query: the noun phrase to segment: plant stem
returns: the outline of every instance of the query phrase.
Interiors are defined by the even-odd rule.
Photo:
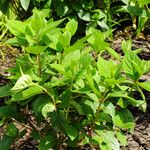
[[[70,103],[69,101],[69,105],[66,111],[66,119],[68,119],[70,108]],[[72,79],[70,87],[70,92],[72,90],[73,86],[73,81]],[[70,100],[71,102],[71,99]]]
[[[49,95],[52,100],[54,105],[56,106],[56,102],[55,101],[51,94],[47,91],[48,90],[43,87],[35,83],[32,84],[35,85],[42,89],[45,93]]]
[[[38,54],[37,57],[38,69],[38,76],[41,77],[41,71],[42,73],[41,68],[41,63],[40,54]]]

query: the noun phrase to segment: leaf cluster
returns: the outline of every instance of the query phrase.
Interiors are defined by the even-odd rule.
[[[53,19],[46,20],[47,14],[45,11],[34,10],[33,15],[25,21],[11,20],[6,25],[9,30],[15,37],[7,41],[9,44],[21,46],[24,51],[20,57],[16,61],[16,66],[9,70],[11,74],[10,78],[11,82],[10,85],[0,87],[0,97],[8,97],[4,105],[0,107],[0,126],[7,126],[5,134],[0,142],[0,149],[8,149],[15,139],[21,138],[25,132],[20,132],[14,122],[16,121],[22,124],[30,124],[28,113],[30,112],[35,118],[34,124],[31,128],[31,137],[39,141],[38,148],[43,150],[54,149],[59,149],[63,146],[70,148],[78,148],[88,143],[93,146],[97,146],[104,150],[119,150],[120,145],[126,145],[126,132],[132,132],[135,125],[133,117],[127,106],[138,107],[146,112],[146,99],[143,93],[143,89],[150,91],[150,82],[139,82],[142,76],[150,71],[150,61],[141,60],[136,54],[139,50],[132,51],[131,46],[131,41],[122,41],[123,56],[121,56],[111,48],[107,40],[112,30],[104,32],[90,27],[86,36],[78,40],[72,44],[71,40],[79,25],[75,19],[70,19],[63,28],[58,26],[65,20],[52,21]],[[110,61],[102,57],[105,52],[111,55]],[[139,99],[134,98],[135,91],[141,95]]]

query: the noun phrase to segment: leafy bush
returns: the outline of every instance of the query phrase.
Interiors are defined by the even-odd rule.
[[[56,19],[60,19],[63,17],[68,17],[73,18],[78,20],[79,24],[78,35],[82,36],[85,34],[85,30],[91,27],[97,28],[103,30],[101,31],[105,31],[113,28],[114,30],[118,25],[121,26],[127,26],[126,21],[132,22],[133,26],[136,30],[137,34],[139,34],[145,28],[146,28],[149,23],[150,12],[149,9],[149,0],[115,0],[95,0],[97,1],[91,0],[75,0],[77,1],[71,0],[56,0],[58,1],[50,0],[22,0],[14,1],[10,0],[6,1],[7,0],[2,0],[2,2],[0,2],[0,10],[5,13],[7,13],[10,9],[13,10],[20,20],[22,20],[26,19],[30,16],[32,15],[32,9],[36,7],[37,8],[42,10],[43,9],[47,9],[51,11],[49,15],[49,17],[53,16]]]
[[[125,133],[133,131],[135,125],[133,117],[128,107],[129,105],[134,106],[146,111],[146,101],[142,89],[150,91],[150,82],[140,82],[139,80],[142,76],[150,71],[150,61],[141,60],[137,55],[137,50],[133,51],[131,49],[132,45],[131,41],[123,41],[122,48],[125,56],[121,56],[114,51],[106,40],[112,31],[102,32],[91,27],[87,32],[87,36],[80,39],[71,45],[71,38],[75,33],[78,27],[78,23],[75,19],[71,19],[63,29],[58,26],[66,19],[55,21],[51,19],[47,21],[46,18],[49,12],[34,10],[33,16],[23,22],[16,20],[9,20],[6,26],[15,37],[6,42],[16,46],[21,46],[23,50],[23,54],[16,60],[16,66],[8,71],[12,74],[9,78],[13,81],[8,85],[0,87],[0,97],[8,97],[4,105],[0,107],[1,126],[7,125],[6,131],[0,143],[0,149],[8,149],[15,139],[19,139],[24,135],[26,131],[19,132],[15,122],[19,123],[23,125],[30,124],[31,133],[31,137],[39,141],[38,149],[47,150],[51,148],[55,149],[59,149],[63,146],[80,148],[82,145],[89,144],[92,146],[97,146],[102,149],[119,150],[120,145],[126,145],[126,138]],[[106,50],[113,58],[109,60],[105,60],[102,56]],[[141,99],[135,99],[133,95],[135,91],[139,92]],[[29,112],[36,118],[32,124]]]

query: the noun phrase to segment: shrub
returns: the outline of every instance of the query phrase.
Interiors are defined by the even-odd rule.
[[[4,86],[0,88],[0,97],[7,97],[4,105],[0,107],[1,126],[6,126],[6,131],[0,143],[0,149],[8,149],[15,139],[19,139],[23,136],[25,131],[20,132],[16,126],[16,122],[26,126],[30,123],[31,137],[39,141],[38,149],[59,149],[63,146],[70,148],[79,148],[87,143],[93,146],[97,146],[103,149],[112,150],[119,150],[120,145],[126,145],[126,138],[125,133],[133,131],[135,125],[133,117],[127,106],[138,107],[146,112],[146,100],[142,90],[143,89],[150,91],[150,82],[140,82],[139,80],[143,75],[150,71],[150,61],[141,60],[137,55],[137,50],[133,51],[131,49],[132,45],[130,41],[123,41],[122,48],[125,56],[121,56],[114,51],[106,40],[112,31],[102,32],[91,27],[88,31],[86,36],[80,39],[73,44],[70,44],[71,38],[76,32],[78,24],[75,19],[71,19],[63,29],[58,26],[65,20],[52,21],[54,19],[46,20],[46,13],[35,9],[32,17],[23,22],[15,20],[9,20],[6,26],[15,37],[6,42],[14,45],[18,45],[22,47],[23,51],[21,55],[16,61],[16,66],[10,69],[11,76],[9,77],[11,81],[9,85]],[[111,56],[111,60],[105,60],[102,56],[106,50]],[[139,92],[141,99],[135,99],[133,95],[135,91]],[[35,117],[34,123],[30,117]],[[91,56],[94,52],[95,56]]]

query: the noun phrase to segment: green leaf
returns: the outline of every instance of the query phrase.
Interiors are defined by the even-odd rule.
[[[13,138],[17,136],[19,131],[13,123],[9,124],[8,124],[5,134],[8,136]]]
[[[117,139],[120,141],[121,145],[125,146],[126,144],[127,146],[127,138],[125,134],[123,132],[119,131],[117,132],[116,133]]]
[[[51,101],[50,97],[49,96],[45,94],[42,94],[40,95],[36,98],[34,100],[33,107],[33,111],[36,117],[37,121],[41,122],[44,118],[43,117],[42,113],[42,109],[45,105]]]
[[[71,68],[72,70],[76,69],[75,65],[73,68],[71,65],[73,65],[77,64],[79,60],[81,55],[80,50],[76,50],[71,52],[67,54],[66,54],[62,60],[62,65],[66,67],[70,66]]]
[[[80,18],[85,21],[91,21],[91,17],[90,13],[85,12],[81,10],[78,14],[79,18]]]
[[[143,60],[144,68],[144,74],[147,74],[150,70],[150,60],[148,61]]]
[[[85,115],[88,115],[86,116],[93,114],[91,115],[95,114],[97,109],[99,105],[99,103],[95,102],[85,98],[84,100],[84,97],[80,103],[83,111]]]
[[[49,65],[60,73],[65,75],[65,67],[63,65],[59,64],[51,64]]]
[[[27,11],[28,8],[30,3],[30,0],[20,0],[21,5],[24,9],[25,10]]]
[[[111,93],[109,93],[106,97],[106,99],[113,97],[115,98],[116,97],[120,98],[124,98],[128,101],[134,106],[138,107],[144,105],[145,101],[141,100],[137,100],[133,98],[128,96],[127,93],[120,91],[115,91]],[[143,109],[144,110],[145,110],[144,106]]]
[[[93,79],[91,75],[90,71],[89,69],[86,76],[87,82],[89,86],[93,91],[96,95],[101,97],[100,89],[99,89],[98,85],[94,79]]]
[[[120,148],[119,143],[115,137],[114,132],[110,131],[102,130],[97,130],[95,131],[97,134],[98,135],[102,138],[102,140],[104,143],[103,144],[106,143],[107,147],[107,149],[114,150],[120,150]],[[102,143],[99,143],[101,147],[101,145]]]
[[[104,104],[103,109],[104,113],[109,114],[112,118],[115,114],[115,107],[111,102],[107,102],[105,103]]]
[[[86,74],[86,71],[90,65],[92,59],[90,55],[83,55],[80,59],[79,63],[82,64],[79,66],[81,66],[79,71],[78,71],[76,75],[76,80],[78,81],[82,79],[80,78],[83,78],[85,72]]]
[[[108,32],[104,33],[106,32],[101,32],[101,31],[91,27],[88,31],[87,33],[92,35],[91,36],[88,40],[88,41],[97,52],[101,52],[106,50],[107,47],[109,52],[110,50],[108,47],[111,45],[109,43],[105,42],[105,40],[108,36],[105,35],[109,35]]]
[[[33,15],[28,19],[32,19],[29,21],[29,23],[27,27],[29,28],[26,28],[26,34],[28,34],[28,35],[33,37],[37,37],[40,31],[44,29],[46,27],[46,23],[47,23],[45,19],[46,17],[46,13],[48,13],[43,11],[44,10],[39,10],[35,9],[33,12]],[[45,14],[43,14],[44,12]]]
[[[138,82],[138,85],[144,89],[150,92],[150,82],[141,82],[143,83]]]
[[[13,143],[14,141],[14,137],[10,137],[6,135],[5,134],[0,142],[0,149],[3,150],[9,150],[9,149]]]
[[[60,105],[64,108],[65,107],[69,107],[70,106],[70,102],[72,94],[70,90],[67,90],[65,91],[61,94],[59,100],[60,98],[61,102]]]
[[[116,110],[115,114],[112,118],[114,125],[120,128],[127,129],[134,129],[135,125],[133,117],[131,113],[128,109],[121,109],[118,111]]]
[[[35,85],[30,86],[29,88],[15,94],[13,96],[9,102],[17,102],[25,100],[27,100],[27,99],[32,97],[43,92],[43,90],[39,87]]]
[[[106,47],[106,49],[109,53],[109,54],[118,60],[120,60],[120,58],[119,54],[115,51],[113,51],[115,50],[110,47]]]
[[[23,74],[17,81],[13,88],[11,90],[15,92],[16,92],[20,91],[28,87],[32,84],[32,79],[29,75]]]
[[[66,26],[66,30],[68,30],[71,34],[72,37],[75,33],[78,27],[78,24],[76,20],[75,19],[71,19],[67,24]]]
[[[65,129],[66,129],[68,125],[68,121],[70,120],[66,120],[66,116],[65,118],[66,114],[62,111],[52,111],[54,112],[50,113],[50,116],[52,127],[54,130],[55,131],[59,132],[63,133],[61,132],[65,133]]]
[[[69,47],[70,45],[71,38],[71,34],[70,31],[66,31],[62,34],[60,34],[58,39],[63,48],[62,49],[66,48],[64,47]]]
[[[97,64],[98,68],[98,69],[100,76],[107,78],[111,78],[111,80],[114,76],[115,77],[117,70],[118,72],[118,68],[117,63],[116,65],[113,61],[109,60],[111,61],[106,60],[101,57],[99,57],[98,60]]]
[[[119,98],[118,103],[117,101],[117,105],[118,105],[122,108],[126,108],[127,107],[127,103],[123,98]]]
[[[22,46],[18,44],[21,44],[19,43],[18,42],[17,37],[13,37],[15,38],[9,38],[6,42],[5,40],[6,44],[8,44],[12,46]]]
[[[66,129],[66,132],[69,137],[71,140],[72,141],[77,138],[78,134],[78,130],[74,127],[70,125],[70,127],[69,125]]]
[[[7,24],[6,23],[6,27],[10,30],[10,32],[16,36],[21,36],[21,34],[25,34],[26,23],[16,20],[9,20]]]
[[[145,11],[147,10],[138,6],[127,6],[127,12],[128,10],[131,14],[142,17],[149,17],[150,15],[150,14]]]
[[[17,108],[16,107],[7,105],[8,106],[1,106],[0,109],[0,118],[9,118],[14,117],[14,119],[17,115]]]
[[[143,69],[144,67],[142,62],[138,56],[133,52],[131,51],[127,51],[124,57],[123,62],[123,67],[125,72],[128,76],[134,80],[138,80],[143,74],[144,73],[144,69]]]
[[[11,87],[8,85],[4,86],[1,86],[0,89],[0,97],[8,96],[11,95],[11,89],[10,91]]]
[[[56,143],[56,138],[53,134],[52,132],[50,135],[47,135],[41,138],[40,141],[39,146],[38,144],[38,149],[41,150],[50,150]]]
[[[52,22],[52,21],[49,20],[49,21],[46,26],[47,27],[42,28],[44,29],[40,31],[39,36],[40,37],[44,36],[46,34],[50,33],[52,30],[53,29],[55,28],[65,20],[67,18],[62,18],[64,19],[61,19],[57,21]]]
[[[64,52],[66,54],[67,54],[74,51],[79,50],[80,50],[86,46],[87,44],[84,43],[87,41],[87,40],[91,35],[92,34],[88,35],[80,39],[71,46],[65,49]]]
[[[82,107],[81,104],[77,103],[76,101],[72,101],[71,103],[75,109],[76,109],[79,114],[80,115],[84,115],[84,112]]]
[[[146,5],[148,5],[150,2],[149,0],[138,0],[139,4]]]
[[[127,51],[133,50],[132,49],[132,40],[128,40],[128,41],[123,40],[122,43],[122,49],[125,54]]]
[[[48,48],[46,47],[48,46],[34,46],[30,47],[26,47],[25,50],[29,53],[33,54],[37,54],[41,53]]]
[[[103,122],[101,123],[110,122],[111,124],[112,120],[109,114],[106,113],[108,112],[104,113],[106,112],[101,112],[97,114],[96,118],[98,122]]]
[[[49,102],[50,103],[45,104],[42,109],[42,116],[43,114],[44,118],[47,118],[49,113],[54,111],[55,109],[56,111],[56,106],[53,104]]]

